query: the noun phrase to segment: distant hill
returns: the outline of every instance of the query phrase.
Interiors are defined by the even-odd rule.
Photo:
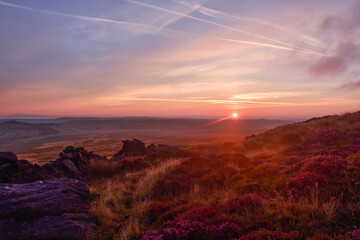
[[[39,123],[35,124],[31,123],[21,122],[13,120],[11,120],[0,123],[0,140],[3,141],[10,141],[14,140],[34,137],[50,135],[59,133],[60,132],[56,129],[57,125],[52,123]]]
[[[51,119],[55,118],[55,117],[47,115],[41,115],[25,114],[9,114],[11,115],[0,116],[0,119]]]

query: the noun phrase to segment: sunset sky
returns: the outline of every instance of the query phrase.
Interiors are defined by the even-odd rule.
[[[344,113],[360,109],[360,0],[304,0],[300,1],[276,0],[99,0],[0,0],[0,115],[17,114],[32,114],[62,116],[225,116],[236,112],[242,117],[250,116],[261,117],[305,117]]]

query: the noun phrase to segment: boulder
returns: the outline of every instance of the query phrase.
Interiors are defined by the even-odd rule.
[[[68,146],[59,154],[60,158],[61,159],[57,159],[63,164],[63,160],[68,159],[72,161],[75,166],[82,174],[82,175],[86,175],[88,171],[89,165],[92,160],[107,160],[106,157],[103,157],[93,153],[94,152],[89,152],[84,148],[82,147],[76,148],[72,146]]]
[[[26,160],[17,160],[17,156],[11,152],[0,152],[0,183],[27,183],[41,180],[65,177],[79,179],[85,179],[88,173],[89,165],[92,160],[108,160],[105,158],[88,151],[83,148],[75,148],[71,146],[68,146],[59,154],[60,158],[55,161],[51,161],[42,166],[36,164],[32,164]]]
[[[3,160],[10,160],[15,161],[17,160],[17,156],[14,153],[10,152],[0,152],[0,163]]]
[[[124,140],[122,149],[111,158],[111,160],[120,160],[125,159],[131,157],[141,157],[147,154],[148,153],[146,147],[145,148],[145,143],[139,140],[135,139],[131,140]]]
[[[170,146],[165,144],[158,144],[157,146],[153,144],[147,146],[147,152],[150,153],[160,151],[172,152],[181,151],[182,149],[178,147],[174,146]]]
[[[44,165],[43,166],[44,172],[46,173],[47,177],[57,178],[66,177],[70,178],[81,179],[82,178],[82,174],[70,159],[64,159],[60,158],[55,161],[52,161]]]
[[[32,183],[20,184],[0,184],[0,240],[11,239],[37,239],[41,240],[50,239],[81,239],[94,237],[97,228],[96,224],[96,220],[88,211],[90,207],[89,200],[89,189],[86,183],[75,179],[54,179],[56,180],[38,181]]]
[[[44,180],[42,169],[39,165],[35,164],[34,165],[29,162],[25,160],[17,160],[17,156],[13,153],[9,152],[0,152],[0,183],[19,183],[32,182],[38,180]]]

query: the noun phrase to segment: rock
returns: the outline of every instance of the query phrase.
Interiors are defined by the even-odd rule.
[[[28,168],[24,170],[24,174],[28,174],[26,175],[31,174],[32,174],[33,171],[32,168]]]
[[[89,200],[89,189],[85,182],[73,179],[54,179],[56,180],[40,181],[23,184],[0,184],[0,239],[61,239],[81,239],[94,237],[96,230],[96,219],[88,213],[90,207]]]
[[[139,140],[135,139],[131,140],[124,140],[122,149],[111,158],[111,160],[119,160],[131,157],[141,157],[147,154],[148,153],[146,147],[145,148],[145,143]]]
[[[43,168],[49,177],[50,176],[56,178],[66,177],[71,178],[79,179],[83,178],[81,173],[70,159],[64,159],[60,158],[55,161],[52,161],[44,165]]]
[[[74,177],[74,178],[79,177],[80,177],[81,174],[72,161],[68,159],[66,159],[62,162],[64,169],[64,170],[67,174],[68,175]]]
[[[66,152],[68,153],[64,152],[62,152],[58,155],[63,158],[72,159],[73,157],[73,153]]]
[[[45,171],[47,176],[59,178],[60,177],[66,177],[80,179],[85,179],[88,173],[89,168],[91,161],[96,160],[107,160],[106,158],[87,151],[84,147],[76,148],[72,146],[67,146],[63,151],[59,153],[60,158],[55,161],[52,161],[44,165],[43,168]]]
[[[157,147],[153,144],[149,145],[148,144],[147,148],[146,148],[149,153],[157,151]]]
[[[40,165],[33,165],[29,162],[25,160],[17,160],[17,156],[12,153],[7,152],[5,153],[0,153],[1,156],[3,156],[0,160],[0,183],[22,183],[31,182],[44,179]]]
[[[0,161],[3,159],[11,160],[16,161],[17,159],[17,157],[14,153],[10,152],[0,152]]]
[[[10,152],[1,152],[0,155],[0,182],[11,182],[16,181],[17,176],[16,176],[19,172],[20,170],[18,164],[17,156],[14,154]]]
[[[181,151],[182,149],[175,146],[171,146],[164,144],[159,144],[156,146],[153,144],[152,144],[148,146],[147,145],[147,149],[148,153],[159,151],[165,151],[170,152]]]
[[[80,148],[76,148],[72,146],[67,146],[59,155],[62,160],[66,159],[70,159],[78,170],[83,174],[81,175],[86,175],[88,171],[89,165],[92,160],[108,160],[104,157],[102,157],[92,152],[88,152],[85,148],[81,147]]]
[[[0,152],[0,183],[28,183],[40,180],[67,177],[69,178],[84,179],[87,175],[90,162],[94,159],[106,159],[90,152],[88,152],[83,148],[76,148],[69,146],[59,154],[62,157],[54,161],[52,161],[42,166],[36,164],[34,165],[25,160],[17,160],[17,156],[10,152]]]

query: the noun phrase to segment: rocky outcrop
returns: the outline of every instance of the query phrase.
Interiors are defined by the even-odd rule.
[[[56,180],[40,181],[24,184],[0,184],[0,240],[11,239],[36,239],[40,240],[53,239],[82,239],[95,236],[96,230],[96,219],[88,213],[90,207],[89,200],[89,189],[86,183],[75,179],[54,179]]]
[[[76,148],[72,146],[67,146],[63,151],[59,153],[60,158],[55,161],[51,161],[43,166],[43,168],[48,175],[55,177],[67,177],[72,178],[81,179],[87,176],[90,164],[92,160],[108,160],[104,157],[102,157],[92,152],[88,152],[85,148],[81,147],[80,148]]]
[[[0,152],[0,183],[22,183],[31,182],[44,179],[42,168],[36,164],[32,164],[26,160],[18,160],[16,155],[11,152]]]
[[[111,158],[111,160],[120,160],[125,159],[131,157],[141,157],[147,154],[148,153],[146,147],[145,148],[145,143],[139,140],[135,139],[131,140],[124,140],[122,149]]]
[[[158,144],[157,146],[153,144],[149,145],[148,144],[147,149],[148,153],[159,151],[165,151],[170,152],[181,151],[181,148],[179,148],[175,146],[171,146],[164,144]]]
[[[146,147],[145,148],[145,143],[139,140],[135,139],[131,140],[124,140],[122,149],[111,158],[111,160],[122,160],[127,158],[136,157],[141,157],[145,155],[153,152],[164,151],[173,152],[177,151],[181,151],[182,149],[175,146],[171,146],[163,144],[157,144],[159,145],[151,144]]]
[[[71,146],[67,146],[59,155],[60,157],[56,161],[52,161],[42,166],[36,164],[32,164],[26,160],[18,160],[16,154],[9,152],[0,152],[0,183],[27,183],[39,180],[58,178],[67,177],[67,178],[84,179],[87,175],[90,163],[93,160],[100,160],[98,159],[106,160],[106,158],[87,151],[85,148],[75,148]]]

